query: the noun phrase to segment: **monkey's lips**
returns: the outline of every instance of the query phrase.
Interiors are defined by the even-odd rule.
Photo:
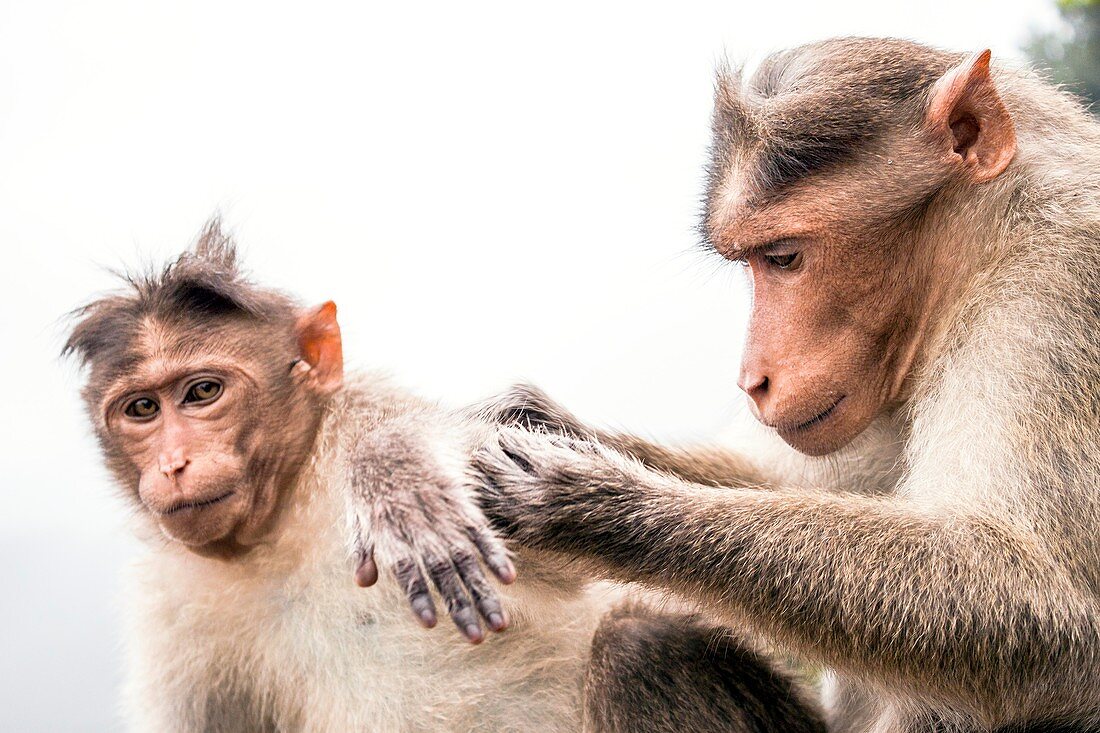
[[[224,493],[204,499],[184,501],[176,503],[158,514],[163,517],[192,512],[201,510],[220,503],[232,497],[235,493],[232,489]]]
[[[790,438],[796,438],[821,426],[837,413],[839,407],[847,397],[843,395],[825,409],[806,420],[795,423],[781,423],[771,426],[786,440]]]

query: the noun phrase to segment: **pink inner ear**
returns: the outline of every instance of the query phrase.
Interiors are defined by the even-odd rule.
[[[312,374],[318,385],[326,391],[333,391],[341,386],[343,377],[343,365],[341,332],[336,316],[336,306],[331,300],[298,318],[297,327],[299,347],[302,357],[312,368]]]
[[[957,120],[951,123],[950,127],[955,141],[954,148],[954,152],[965,157],[967,151],[977,140],[980,131],[980,127],[976,119],[971,114],[965,114]]]
[[[1016,142],[1013,122],[997,91],[990,74],[990,51],[986,50],[971,57],[946,73],[934,86],[927,114],[927,124],[940,135],[949,135],[952,152],[961,158],[974,182],[985,182],[999,176],[1015,156]]]

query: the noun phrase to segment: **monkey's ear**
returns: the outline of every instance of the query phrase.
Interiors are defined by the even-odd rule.
[[[953,166],[961,165],[971,180],[977,183],[993,180],[1005,170],[1016,154],[1016,137],[1013,122],[994,85],[990,75],[991,53],[988,49],[970,57],[946,73],[934,85],[925,123],[946,160]]]
[[[322,394],[332,394],[343,385],[343,362],[341,332],[336,316],[337,309],[334,302],[329,301],[317,307],[309,310],[299,317],[296,324],[296,332],[301,360],[310,366],[306,372],[309,383]]]

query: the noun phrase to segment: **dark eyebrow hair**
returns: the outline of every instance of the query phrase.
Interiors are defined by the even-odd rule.
[[[70,314],[73,324],[61,356],[73,356],[80,365],[92,369],[82,394],[89,405],[101,401],[104,376],[130,372],[141,362],[144,353],[139,339],[152,322],[177,329],[210,330],[233,324],[249,323],[250,334],[283,334],[293,327],[298,306],[293,298],[279,291],[255,285],[238,267],[236,246],[231,237],[222,231],[220,219],[216,216],[209,220],[192,246],[167,265],[121,275],[125,287],[120,291],[96,298]],[[195,339],[180,341],[185,356],[188,343],[193,348]]]
[[[927,91],[962,55],[937,51],[897,39],[880,40],[872,47],[859,38],[843,38],[811,44],[774,54],[764,59],[746,81],[741,69],[719,68],[712,128],[711,163],[707,166],[711,197],[722,177],[739,153],[748,155],[742,163],[753,182],[753,198],[760,203],[771,202],[798,184],[856,162],[882,142],[883,131],[920,123]]]

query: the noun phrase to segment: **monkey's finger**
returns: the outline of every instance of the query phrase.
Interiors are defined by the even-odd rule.
[[[444,601],[452,619],[462,634],[471,642],[475,644],[479,643],[485,638],[476,612],[449,558],[432,558],[427,561],[427,569]]]
[[[516,570],[503,543],[492,531],[489,527],[470,527],[467,532],[481,554],[486,564],[497,578],[504,584],[512,584],[516,578]]]
[[[559,462],[564,460],[568,465],[572,460],[571,455],[577,447],[585,442],[568,436],[552,433],[536,433],[514,429],[503,429],[497,432],[497,445],[508,467],[505,473],[514,479],[520,478],[517,474],[521,473],[536,479],[545,480],[555,467],[555,459]]]
[[[353,532],[356,560],[355,583],[361,587],[368,587],[377,582],[378,576],[377,566],[374,559],[374,550],[373,543],[367,540],[363,522],[358,515],[354,515]]]
[[[373,546],[361,547],[357,550],[358,563],[355,575],[355,580],[358,586],[365,588],[374,585],[377,581],[379,576],[376,561],[375,563]]]
[[[396,562],[394,573],[398,582],[403,589],[414,613],[422,625],[428,628],[434,627],[437,621],[435,607],[426,580],[417,563],[411,557]]]
[[[507,537],[514,538],[521,533],[516,496],[519,488],[515,481],[516,466],[507,457],[500,446],[491,444],[476,451],[472,458],[473,468],[481,481],[477,493],[477,504],[491,525],[490,532],[498,532]],[[491,552],[486,557],[486,561],[502,581],[507,577],[515,578],[515,571],[510,562],[501,565],[497,552]],[[505,574],[502,578],[497,571],[498,567]]]
[[[500,602],[495,591],[484,576],[477,558],[473,553],[459,550],[454,553],[452,560],[462,580],[465,584],[481,617],[485,619],[489,627],[495,632],[503,631],[509,625],[509,619]]]

